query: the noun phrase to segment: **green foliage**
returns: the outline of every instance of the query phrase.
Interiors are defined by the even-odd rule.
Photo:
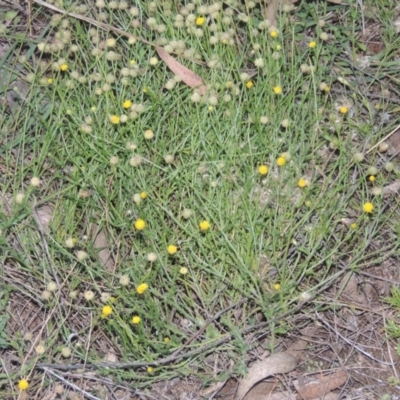
[[[121,381],[132,380],[139,389],[160,379],[203,372],[206,359],[201,348],[220,347],[236,364],[233,372],[243,376],[246,371],[246,355],[252,348],[244,331],[256,325],[272,338],[268,345],[273,350],[275,337],[291,332],[290,313],[302,308],[301,293],[316,293],[339,278],[338,265],[355,271],[399,251],[399,239],[390,235],[383,241],[381,233],[396,230],[398,198],[390,209],[374,189],[383,187],[399,175],[381,168],[372,185],[367,168],[381,162],[382,154],[364,149],[380,140],[393,126],[376,123],[382,113],[393,113],[391,103],[372,101],[365,92],[382,90],[373,73],[362,85],[354,77],[354,57],[365,48],[359,37],[360,8],[302,2],[293,14],[279,13],[277,32],[271,36],[259,2],[250,13],[243,2],[223,5],[200,26],[176,2],[141,2],[132,10],[78,6],[78,10],[95,20],[104,20],[140,39],[129,39],[69,17],[53,18],[50,26],[38,39],[39,45],[16,38],[5,59],[0,91],[7,94],[18,79],[24,81],[29,89],[11,106],[1,105],[2,120],[7,124],[0,154],[4,157],[5,173],[2,197],[7,198],[0,215],[5,271],[11,283],[16,272],[22,278],[11,285],[38,312],[47,315],[43,338],[48,350],[34,362],[98,363],[110,346],[120,360],[153,363],[187,346],[180,352],[193,351],[193,357],[157,366],[152,375],[143,369],[101,371]],[[175,59],[201,76],[209,91],[204,95],[186,85],[164,65],[147,41],[167,48]],[[52,220],[41,232],[31,211],[50,204]],[[59,354],[71,332],[76,332],[76,341],[66,343],[72,350],[71,360]],[[371,242],[382,244],[380,255],[371,254]],[[144,282],[150,286],[145,293],[138,293],[137,287]],[[372,202],[373,212],[363,212],[363,204]],[[112,314],[102,315],[104,304],[112,306]],[[139,218],[147,223],[140,230],[134,227]],[[166,250],[171,243],[179,249],[174,255]],[[19,352],[27,351],[28,345],[20,341]],[[199,228],[202,220],[210,224],[209,230]],[[268,173],[260,174],[259,166],[268,166]],[[99,245],[95,237],[101,231],[103,239]],[[141,318],[138,324],[131,323],[133,315]],[[32,184],[33,176],[40,180],[38,187]],[[395,57],[388,55],[386,61],[395,63]]]
[[[5,349],[10,345],[9,340],[9,338],[6,329],[6,325],[9,318],[8,314],[6,312],[6,308],[8,303],[10,290],[11,290],[11,287],[6,286],[1,289],[0,290],[0,348]]]

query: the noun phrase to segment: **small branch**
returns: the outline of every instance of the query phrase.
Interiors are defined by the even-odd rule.
[[[319,321],[320,321],[343,340],[348,344],[356,349],[369,358],[379,363],[384,365],[393,366],[393,363],[389,363],[378,359],[373,356],[369,353],[364,350],[339,333],[338,330],[334,329],[328,322],[319,315],[317,311],[316,310],[316,315]]]
[[[71,382],[70,382],[50,369],[46,367],[41,368],[47,373],[55,377],[66,385],[70,387],[80,393],[85,397],[91,400],[101,400],[101,399],[92,395]]]
[[[139,38],[131,34],[120,29],[114,27],[110,25],[100,22],[88,17],[71,12],[65,10],[41,0],[31,0],[35,3],[64,15],[67,15],[79,20],[81,20],[107,31],[111,31],[125,37],[131,38],[131,37],[136,39],[139,41],[148,45],[155,46],[155,45],[149,42],[142,38]]]
[[[183,346],[173,353],[170,357],[175,357],[186,347],[194,340],[200,336],[210,324],[220,318],[223,314],[236,307],[241,305],[249,299],[245,298],[238,302],[229,306],[226,308],[218,312],[215,316],[210,319],[195,333],[185,342]]]
[[[141,361],[121,363],[104,363],[104,362],[93,364],[74,364],[67,365],[49,364],[41,363],[34,366],[39,369],[50,368],[65,371],[84,369],[105,368],[117,368],[121,369],[146,367],[151,366],[155,367],[168,364],[178,360],[182,360],[199,354],[208,352],[209,350],[230,341],[233,336],[232,333],[227,333],[218,340],[182,354],[180,354],[184,347],[194,339],[190,338],[178,351],[167,357],[151,362],[145,362]],[[241,330],[241,334],[245,335],[253,331],[260,329],[264,330],[261,336],[265,336],[269,331],[267,327],[279,321],[288,316],[300,311],[304,306],[330,287],[340,277],[348,270],[344,268],[334,275],[329,282],[320,284],[318,290],[313,291],[311,298],[308,302],[301,302],[289,310],[269,320],[256,325]],[[228,310],[247,300],[243,298],[240,302],[221,311],[211,318],[210,323],[222,315],[222,311],[226,312]],[[287,307],[299,300],[295,298]],[[197,337],[200,331],[193,336]]]
[[[45,237],[45,233],[42,226],[37,210],[37,202],[35,198],[34,204],[32,206],[32,213],[36,223],[43,246],[46,256],[48,262],[50,266],[53,277],[59,289],[60,285],[56,271],[56,270],[52,262],[47,242]]]

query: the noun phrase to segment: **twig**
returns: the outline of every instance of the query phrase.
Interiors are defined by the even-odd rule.
[[[360,68],[354,64],[348,59],[340,57],[339,60],[345,62],[351,66],[354,69],[363,74],[372,78],[378,82],[385,86],[391,91],[395,93],[399,96],[400,96],[400,91],[396,90],[393,86],[393,85],[390,86],[385,82],[381,79],[377,77],[373,74],[368,72],[361,68]]]
[[[81,20],[107,31],[111,31],[120,35],[130,38],[134,38],[141,42],[151,46],[156,46],[142,38],[137,37],[131,34],[120,29],[114,27],[110,25],[100,22],[88,17],[71,12],[65,10],[41,0],[31,0],[35,3],[64,15],[67,15],[79,20]]]
[[[178,356],[178,354],[194,340],[201,335],[204,331],[211,323],[220,318],[221,314],[222,315],[233,308],[234,308],[241,305],[249,299],[245,298],[238,302],[229,306],[226,308],[218,312],[215,316],[210,319],[196,332],[177,350],[169,357],[174,357]]]
[[[373,356],[369,353],[346,338],[337,331],[339,330],[334,329],[328,322],[319,315],[317,311],[315,311],[319,321],[320,321],[325,325],[333,332],[336,334],[349,345],[355,348],[363,354],[367,356],[369,358],[375,361],[384,365],[393,366],[393,364],[378,359]]]
[[[48,262],[50,266],[53,277],[59,289],[60,285],[56,271],[51,259],[49,250],[48,246],[43,229],[39,216],[37,212],[37,204],[36,197],[32,206],[32,211],[39,233],[41,240],[46,256]]]
[[[371,151],[377,147],[382,143],[388,139],[391,136],[399,129],[400,129],[400,125],[397,126],[397,127],[381,140],[367,151],[366,154],[370,153]]]
[[[66,385],[77,391],[82,394],[87,398],[91,400],[101,400],[101,399],[97,397],[92,395],[79,387],[71,382],[70,382],[50,369],[46,367],[41,368],[47,373],[55,377],[61,381]]]
[[[51,368],[66,371],[76,370],[84,368],[88,369],[101,368],[117,368],[121,369],[132,368],[138,368],[151,366],[154,367],[169,364],[178,360],[186,359],[199,354],[208,352],[211,349],[229,341],[233,337],[233,333],[227,333],[219,339],[191,351],[189,351],[183,354],[179,354],[185,345],[180,349],[178,354],[174,356],[177,352],[167,357],[151,362],[146,362],[140,361],[121,363],[104,363],[104,362],[93,364],[74,364],[65,365],[51,364],[36,364],[36,368],[40,369],[47,368]],[[301,310],[307,302],[301,302],[289,310],[269,320],[253,326],[251,326],[241,330],[241,334],[245,335],[253,331],[260,329],[264,329],[263,336],[269,333],[265,328],[279,321],[284,318]],[[313,292],[313,294],[309,302],[328,288],[342,275],[346,272],[345,268],[334,275],[333,279],[320,287],[319,290]],[[220,311],[217,315],[221,313]]]

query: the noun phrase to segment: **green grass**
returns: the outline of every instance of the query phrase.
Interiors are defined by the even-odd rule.
[[[390,42],[374,77],[363,75],[359,83],[353,79],[354,71],[343,58],[360,52],[360,9],[325,3],[300,6],[293,14],[278,13],[279,36],[274,40],[266,30],[254,32],[261,20],[259,4],[250,14],[249,23],[239,22],[237,12],[248,14],[242,3],[223,7],[234,14],[229,26],[219,13],[215,26],[217,33],[232,31],[232,44],[210,44],[210,22],[198,28],[205,34],[201,38],[173,25],[176,8],[171,3],[171,16],[160,3],[152,14],[144,1],[138,9],[144,22],[151,14],[166,30],[161,34],[146,27],[131,28],[133,17],[125,10],[110,11],[106,22],[153,43],[183,40],[197,57],[175,57],[202,77],[209,91],[197,104],[190,100],[194,92],[180,81],[171,91],[163,87],[173,75],[162,61],[151,67],[148,60],[156,55],[154,48],[138,40],[135,44],[78,20],[66,17],[54,24],[45,38],[67,29],[71,37],[58,52],[42,53],[35,48],[42,38],[35,42],[6,35],[21,58],[13,58],[9,52],[3,71],[3,91],[11,91],[16,80],[29,79],[29,89],[14,108],[2,105],[2,198],[12,198],[10,209],[2,209],[2,257],[7,292],[26,300],[42,319],[41,328],[31,330],[22,315],[11,317],[18,328],[8,340],[21,360],[21,368],[3,381],[3,388],[27,375],[36,385],[34,363],[66,364],[99,363],[109,348],[117,354],[118,362],[138,362],[155,367],[150,375],[145,368],[100,370],[117,381],[133,380],[137,388],[148,387],[156,380],[194,373],[206,381],[211,373],[201,349],[218,346],[234,360],[251,348],[243,333],[259,327],[273,339],[291,330],[290,313],[320,306],[301,301],[304,291],[322,301],[323,291],[349,270],[356,271],[385,259],[400,250],[396,231],[398,199],[373,195],[373,188],[383,187],[398,177],[397,165],[391,173],[384,169],[386,154],[365,151],[392,130],[396,121],[379,124],[380,112],[392,113],[394,106],[388,101],[371,100],[367,95],[384,89],[378,81],[394,64],[398,43],[391,26],[385,27],[384,38]],[[172,365],[155,365],[185,344],[213,315],[245,298],[249,300],[228,311],[202,331],[180,353],[200,350],[190,358],[179,357]],[[113,263],[105,268],[90,233],[93,225],[105,233]],[[49,204],[54,211],[49,233],[41,236],[31,208]],[[107,48],[100,57],[91,55],[96,42],[89,30],[102,43],[114,37],[119,61],[107,61]],[[241,81],[240,74],[249,68],[255,72],[254,60],[260,58],[265,64],[254,77]],[[126,99],[143,107],[137,115],[122,107]],[[45,301],[42,296],[50,282],[58,282],[56,291]],[[379,170],[374,183],[369,181],[368,167],[377,165]],[[128,115],[127,123],[111,124],[111,116]],[[104,304],[112,305],[113,313],[106,318],[100,318]],[[310,74],[300,73],[302,64],[316,66]],[[131,158],[138,155],[144,159],[139,166],[130,166]],[[141,232],[133,225],[139,217],[147,223]],[[369,201],[375,206],[372,213],[363,213],[363,205]],[[42,340],[47,351],[39,356],[34,350]],[[145,282],[150,287],[141,295],[134,288]],[[210,229],[202,233],[198,223],[209,220]],[[167,248],[171,244],[178,246],[178,253],[169,256]],[[73,351],[68,359],[60,354],[66,345]],[[42,180],[38,188],[29,184],[33,176]],[[257,172],[262,164],[270,169],[264,177]],[[151,141],[143,137],[146,129],[155,132]],[[276,160],[285,152],[285,165],[279,167]],[[138,203],[133,198],[144,191],[148,195]],[[78,335],[77,341],[66,343],[71,332]],[[15,201],[18,192],[26,195],[20,205]],[[129,276],[129,285],[121,285],[120,276]],[[243,373],[243,365],[239,362],[232,373]],[[80,249],[89,255],[84,261],[76,254]],[[142,319],[137,326],[130,321],[135,314]],[[149,252],[157,254],[157,261],[147,261]],[[93,300],[84,300],[87,290],[94,293]],[[323,31],[330,35],[325,42],[318,38]],[[113,296],[105,303],[100,300],[103,293]],[[339,83],[338,76],[349,80],[349,86]],[[70,238],[77,239],[72,249],[66,245]],[[273,87],[282,86],[282,94],[276,96]],[[357,152],[366,155],[362,161],[355,161]],[[319,89],[322,83],[329,85],[329,93]],[[300,179],[308,181],[305,188],[297,186]],[[217,60],[219,65],[209,69],[210,60]],[[210,96],[218,98],[217,104],[209,105]],[[173,154],[173,162],[166,163],[165,156]],[[313,50],[307,46],[314,39],[317,44]],[[245,86],[249,79],[255,85],[249,89]],[[22,338],[31,332],[31,342]],[[76,290],[78,298],[68,297]],[[67,71],[59,70],[65,62]],[[287,118],[289,127],[281,126]]]

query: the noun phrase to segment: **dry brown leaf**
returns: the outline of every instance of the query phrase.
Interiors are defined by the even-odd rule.
[[[389,150],[388,153],[390,156],[395,155],[399,155],[400,153],[400,129],[398,129],[393,132],[392,133],[388,139],[389,146]]]
[[[306,348],[309,343],[309,338],[311,338],[316,335],[316,334],[320,327],[313,325],[310,326],[305,328],[300,331],[301,336],[287,349],[287,352],[295,357],[299,360],[301,356],[302,351]]]
[[[53,217],[53,207],[49,205],[44,205],[39,208],[36,209],[38,224],[39,222],[43,233],[47,235],[49,234],[50,230],[49,226],[51,221]]]
[[[8,194],[4,194],[0,193],[0,202],[2,205],[2,209],[1,207],[0,211],[5,213],[6,216],[10,216],[12,212],[12,206],[11,208],[12,200],[12,195]]]
[[[296,368],[297,362],[296,358],[285,352],[277,353],[263,360],[257,362],[251,367],[249,369],[247,376],[239,381],[239,385],[235,399],[236,400],[243,400],[251,388],[258,382],[272,375],[291,372]]]
[[[305,385],[298,388],[298,394],[297,399],[307,400],[311,400],[326,396],[330,392],[335,389],[343,385],[347,380],[347,374],[344,370],[340,370],[332,375],[327,376],[323,376],[319,378],[319,382]]]
[[[352,301],[363,304],[365,301],[365,295],[359,291],[359,287],[356,276],[353,272],[349,271],[349,272],[345,274],[339,284],[339,291],[344,295],[351,298]]]
[[[168,67],[175,75],[179,76],[186,85],[192,88],[198,88],[203,96],[206,92],[206,88],[203,81],[201,77],[186,67],[181,64],[175,59],[167,53],[164,49],[160,47],[156,47],[156,50],[161,59],[165,62]]]
[[[109,244],[103,229],[102,229],[96,224],[92,224],[91,229],[91,234],[93,241],[94,239],[93,245],[95,249],[100,249],[99,254],[98,252],[99,259],[101,263],[105,268],[105,269],[109,271],[113,271],[114,264],[109,247]]]
[[[400,189],[400,180],[397,180],[392,183],[388,185],[383,188],[383,195],[385,195],[398,194],[398,193]]]
[[[106,353],[103,359],[103,362],[110,363],[116,363],[118,362],[118,358],[117,355],[113,352],[110,351]]]
[[[276,388],[279,384],[279,380],[277,379],[271,379],[271,381],[262,381],[258,383],[252,388],[250,390],[247,394],[245,398],[247,400],[260,400],[269,399],[272,395],[272,393]]]
[[[201,397],[207,397],[207,398],[211,395],[215,395],[215,393],[219,392],[221,388],[225,385],[226,381],[222,382],[217,382],[205,389],[200,391],[199,393]]]

